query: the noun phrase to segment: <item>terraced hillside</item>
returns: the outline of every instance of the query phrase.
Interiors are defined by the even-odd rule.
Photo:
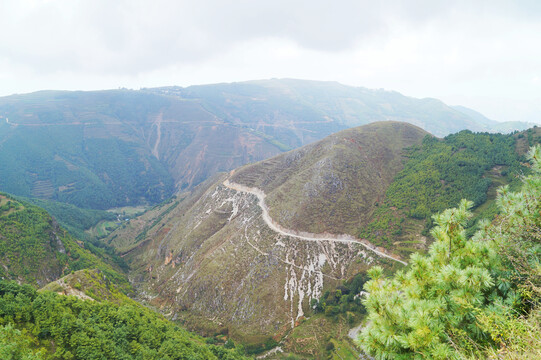
[[[20,196],[41,198],[70,203],[83,208],[102,209],[132,205],[154,205],[171,196],[176,189],[191,188],[218,172],[230,170],[314,142],[340,130],[377,121],[390,120],[408,122],[441,136],[467,128],[476,131],[491,131],[499,124],[465,108],[452,108],[435,99],[413,99],[395,92],[349,87],[337,83],[276,79],[241,83],[194,86],[186,88],[172,87],[138,90],[117,90],[86,92],[46,91],[0,98],[0,190]],[[514,124],[509,129],[520,127],[525,124]]]

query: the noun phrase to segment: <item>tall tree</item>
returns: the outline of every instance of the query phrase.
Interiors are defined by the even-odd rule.
[[[379,359],[443,359],[462,358],[466,354],[472,355],[485,348],[498,345],[503,347],[508,340],[497,323],[501,323],[525,311],[524,301],[532,299],[532,290],[539,286],[539,243],[522,244],[517,239],[534,239],[539,234],[541,193],[541,146],[530,150],[529,157],[532,162],[533,175],[525,178],[522,192],[510,193],[507,188],[501,190],[498,202],[502,215],[498,220],[497,226],[483,222],[479,231],[470,239],[466,238],[464,227],[471,214],[469,210],[472,205],[470,201],[462,200],[458,208],[446,210],[433,217],[437,225],[431,232],[435,240],[429,251],[428,256],[412,255],[409,268],[398,272],[391,278],[384,278],[382,267],[374,267],[369,272],[371,280],[364,285],[368,295],[363,301],[368,311],[368,323],[360,338],[364,348]],[[524,268],[513,270],[513,263],[501,248],[509,246],[510,241],[517,245],[517,256]],[[533,283],[530,287],[519,286],[517,279]]]

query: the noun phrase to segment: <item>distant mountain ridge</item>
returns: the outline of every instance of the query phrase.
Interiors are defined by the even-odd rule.
[[[273,119],[277,120],[277,112],[285,118],[310,119],[310,123],[317,119],[320,124],[334,125],[341,129],[362,125],[377,121],[404,121],[418,126],[435,135],[440,137],[466,129],[477,132],[484,131],[492,132],[498,130],[501,123],[491,120],[474,110],[461,106],[449,106],[434,98],[416,98],[405,96],[395,91],[348,86],[335,82],[330,82],[289,79],[273,79],[208,85],[200,85],[185,87],[167,87],[146,89],[152,92],[173,95],[188,99],[199,99],[212,111],[232,121],[254,123],[255,119],[261,128],[271,125]],[[534,125],[520,122],[513,122],[519,131]]]
[[[460,105],[458,106],[452,106],[452,108],[467,115],[481,125],[485,126],[485,131],[491,132],[495,132],[508,133],[515,131],[521,131],[532,127],[537,124],[519,121],[513,121],[497,122],[489,119],[482,114],[472,109]]]
[[[231,170],[247,163],[259,161],[318,140],[343,129],[383,120],[410,122],[440,137],[467,128],[473,131],[488,131],[498,124],[470,112],[456,110],[435,99],[414,99],[395,92],[352,87],[336,83],[285,79],[273,79],[238,83],[131,90],[112,90],[87,92],[46,91],[0,98],[0,190],[21,196],[42,198],[70,203],[84,208],[103,209],[120,206],[159,203],[173,194],[176,189],[191,188],[218,172]]]

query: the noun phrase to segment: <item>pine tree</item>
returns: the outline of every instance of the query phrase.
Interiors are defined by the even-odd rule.
[[[381,267],[374,267],[369,272],[371,280],[364,285],[368,295],[363,301],[368,311],[368,324],[363,331],[360,338],[363,348],[378,359],[455,359],[483,354],[484,349],[505,345],[506,335],[498,324],[510,324],[519,309],[524,310],[524,302],[527,297],[534,298],[533,289],[539,289],[539,261],[541,250],[539,239],[541,184],[541,147],[537,146],[531,149],[529,156],[534,174],[524,179],[523,190],[519,193],[510,193],[507,187],[501,190],[498,198],[501,214],[498,224],[490,225],[486,222],[481,222],[481,229],[470,239],[466,238],[464,227],[471,214],[472,201],[462,200],[458,208],[446,210],[432,218],[437,226],[430,232],[435,240],[426,256],[415,254],[411,256],[410,265],[406,270],[397,272],[392,278],[385,278]],[[522,267],[515,269],[517,263],[509,260],[502,248],[507,249],[510,244],[517,245],[512,249]],[[528,279],[532,284],[521,291],[516,279]],[[526,245],[518,239],[526,239],[530,242]],[[514,282],[509,273],[517,275]],[[537,238],[538,243],[530,243]]]

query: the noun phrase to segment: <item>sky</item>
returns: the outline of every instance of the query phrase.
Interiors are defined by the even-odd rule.
[[[462,105],[472,108],[497,121],[527,121],[541,123],[541,0],[510,1],[366,0],[189,0],[0,0],[0,96],[47,89],[86,90],[151,87],[175,85],[182,86],[274,78],[290,78],[335,81],[348,85],[398,91],[407,96],[439,98],[450,105]]]

